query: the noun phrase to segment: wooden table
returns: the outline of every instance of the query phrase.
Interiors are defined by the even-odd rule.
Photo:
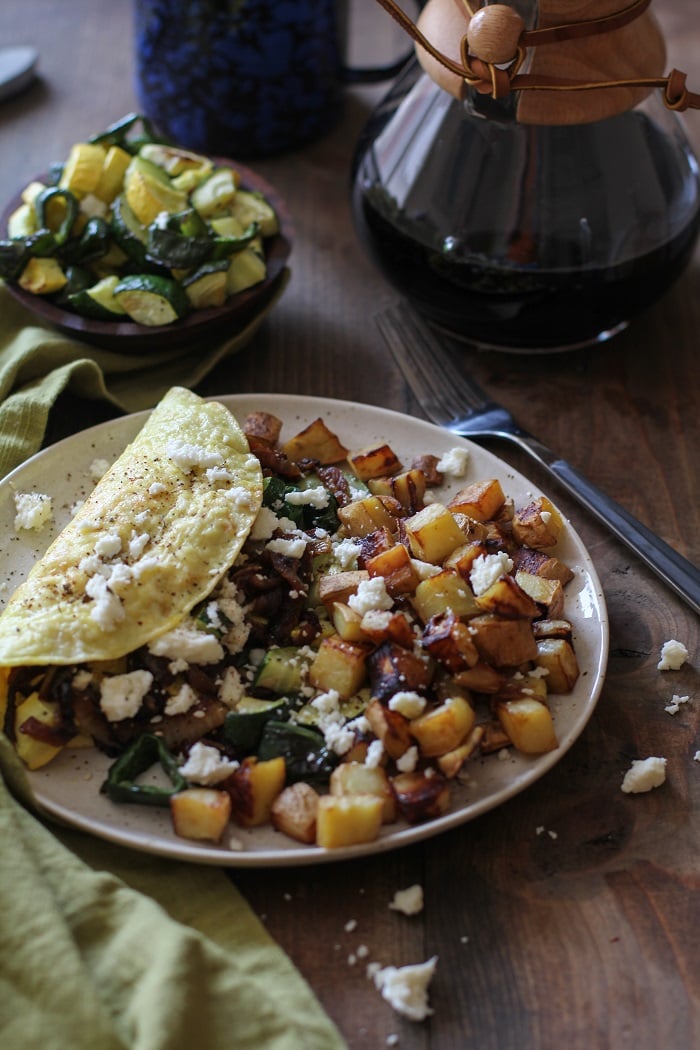
[[[612,629],[607,681],[594,716],[576,745],[548,775],[517,798],[466,826],[420,845],[373,859],[308,868],[233,873],[233,879],[307,978],[352,1048],[376,1050],[395,1032],[404,1050],[509,1050],[620,1048],[685,1050],[700,1043],[700,984],[696,942],[700,923],[700,763],[692,758],[700,748],[700,634],[697,618],[625,549],[562,493],[553,493],[586,542],[603,582]],[[696,564],[700,558],[700,367],[700,254],[674,289],[607,346],[546,359],[473,352],[467,359],[476,377],[529,428]],[[348,173],[353,144],[381,89],[350,90],[342,120],[330,135],[300,152],[256,165],[286,199],[297,226],[290,288],[248,351],[223,363],[202,385],[202,392],[279,391],[332,396],[403,410],[415,408],[370,319],[373,312],[397,300],[358,245],[348,210]],[[63,157],[72,142],[134,109],[129,5],[107,0],[5,0],[0,8],[0,43],[32,43],[40,49],[40,79],[30,91],[0,106],[0,199],[4,200],[51,159]],[[430,995],[435,1015],[418,1025],[395,1015],[350,957],[362,942],[384,963],[403,964],[440,956]],[[689,86],[700,91],[700,29],[694,0],[657,0],[655,6],[666,30],[670,65],[689,71]],[[652,754],[668,758],[668,782],[650,795],[625,796],[619,786],[632,759]],[[425,910],[410,920],[387,908],[395,891],[418,881],[425,890]],[[691,663],[672,675],[656,671],[660,647],[670,637],[686,642]],[[70,416],[62,401],[58,421],[63,428],[95,420],[90,405]],[[547,481],[506,447],[492,448],[543,486]],[[663,711],[673,693],[692,697],[674,717]],[[700,146],[700,113],[685,118],[696,146]]]

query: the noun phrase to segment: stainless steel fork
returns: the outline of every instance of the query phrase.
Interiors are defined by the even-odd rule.
[[[566,491],[607,527],[696,612],[700,614],[700,571],[582,475],[572,466],[519,426],[504,407],[490,399],[476,383],[459,370],[434,333],[406,302],[377,314],[375,321],[396,362],[426,415],[434,422],[453,433],[473,439],[486,438],[502,439],[518,446],[559,482]]]

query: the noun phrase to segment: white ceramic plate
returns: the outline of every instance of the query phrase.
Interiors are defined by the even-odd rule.
[[[232,827],[232,840],[211,846],[175,837],[167,809],[113,804],[98,792],[110,760],[95,750],[65,751],[47,767],[28,775],[38,802],[47,813],[95,835],[142,851],[190,861],[228,866],[280,866],[342,859],[390,850],[435,835],[477,817],[524,790],[557,763],[581,733],[591,715],[601,691],[608,650],[608,628],[602,589],[587,551],[570,524],[557,553],[576,573],[566,590],[566,615],[574,625],[574,643],[582,673],[572,694],[552,699],[553,713],[560,746],[557,750],[535,758],[512,753],[504,762],[494,755],[471,762],[467,784],[454,786],[452,811],[440,818],[412,828],[404,824],[385,825],[377,842],[332,851],[302,846],[268,826],[247,831]],[[0,526],[4,538],[0,558],[0,581],[7,581],[0,599],[4,603],[59,529],[69,521],[71,506],[91,489],[90,466],[97,457],[112,461],[142,426],[146,413],[141,413],[83,431],[38,454],[0,482]],[[283,439],[321,415],[347,446],[358,448],[382,437],[407,464],[417,453],[441,454],[462,443],[472,452],[466,481],[497,476],[507,494],[519,501],[529,500],[537,489],[497,457],[432,425],[397,413],[344,401],[306,397],[260,394],[227,396],[220,399],[242,420],[250,410],[268,410],[284,420]],[[38,534],[14,531],[14,491],[35,491],[53,496],[55,523]]]

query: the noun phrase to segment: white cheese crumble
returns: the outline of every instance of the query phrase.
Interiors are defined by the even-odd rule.
[[[216,466],[205,469],[205,476],[212,485],[222,484],[230,482],[233,480],[233,476],[224,466]],[[238,500],[236,505],[240,505]],[[250,505],[249,501],[246,506]]]
[[[351,538],[346,538],[341,541],[333,544],[333,555],[334,559],[340,568],[345,571],[353,569],[357,567],[357,558],[361,548],[361,544],[357,541]]]
[[[436,968],[437,955],[423,963],[399,967],[390,966],[374,971],[373,978],[375,985],[380,991],[383,997],[396,1012],[414,1021],[422,1021],[434,1012],[428,1005],[428,987]]]
[[[513,562],[506,552],[500,551],[493,554],[479,555],[475,560],[470,575],[470,581],[474,594],[478,596],[484,593],[503,575],[513,571]]]
[[[187,780],[202,785],[212,785],[220,782],[232,774],[240,766],[239,762],[226,759],[216,748],[197,741],[191,748],[186,761],[180,768],[181,775]]]
[[[277,553],[287,557],[296,558],[302,557],[305,551],[307,543],[307,538],[300,536],[282,537],[271,539],[266,545],[266,549],[273,553]]]
[[[690,703],[690,696],[681,696],[673,694],[671,702],[663,709],[668,713],[674,715],[678,713],[682,704]]]
[[[385,751],[382,743],[380,740],[374,740],[368,747],[364,765],[370,768],[377,768],[380,764]]]
[[[245,691],[239,672],[236,667],[228,666],[226,670],[219,688],[218,697],[220,701],[230,708],[234,708],[242,697]]]
[[[263,540],[270,539],[278,526],[279,520],[271,509],[263,506],[260,509],[253,523],[250,533],[250,538],[254,540]]]
[[[149,642],[149,651],[155,655],[165,657],[171,660],[183,659],[190,663],[202,664],[217,663],[223,659],[224,649],[214,635],[183,624]]]
[[[361,615],[374,610],[390,610],[393,606],[393,600],[387,592],[384,577],[378,576],[361,581],[355,594],[350,595],[348,599],[348,606]]]
[[[107,214],[108,207],[106,203],[92,193],[88,193],[79,200],[79,211],[88,218],[97,217],[104,218]]]
[[[97,573],[87,580],[85,587],[85,594],[94,600],[94,606],[89,615],[104,631],[114,630],[119,623],[126,617],[120,597],[111,589],[109,579]]]
[[[102,559],[107,559],[116,556],[122,550],[122,544],[120,536],[116,533],[106,533],[98,538],[95,544],[95,554]]]
[[[128,545],[129,555],[133,560],[138,560],[141,556],[145,548],[148,544],[150,540],[149,534],[144,532],[139,534],[133,529],[131,538]]]
[[[392,900],[389,905],[390,909],[398,911],[408,916],[417,914],[422,911],[424,903],[424,896],[422,886],[417,883],[403,890],[396,891]]]
[[[326,746],[340,756],[348,752],[353,745],[355,737],[354,729],[350,723],[346,724],[339,707],[340,697],[336,690],[332,689],[324,693],[320,694],[309,702],[319,712],[318,727],[324,736]]]
[[[322,509],[328,506],[330,494],[327,489],[320,485],[301,490],[295,490],[287,493],[285,497],[286,502],[292,506],[310,506],[318,509]]]
[[[141,706],[143,699],[147,693],[153,681],[153,675],[148,671],[140,669],[118,675],[104,678],[100,687],[100,706],[108,721],[114,722],[135,716]]]
[[[620,789],[626,793],[640,793],[649,791],[663,784],[666,778],[666,769],[667,759],[659,757],[649,757],[642,760],[635,760],[625,775]]]
[[[671,670],[679,670],[688,659],[689,653],[685,645],[679,641],[672,639],[665,642],[662,647],[660,655],[660,659],[657,665],[657,669],[662,671]]]
[[[412,558],[411,562],[420,580],[425,580],[443,571],[441,566],[418,559]]]
[[[92,481],[96,483],[104,476],[109,469],[110,465],[109,460],[102,458],[97,458],[92,461],[89,467],[89,474]]]
[[[426,698],[414,691],[397,691],[390,699],[388,705],[391,710],[397,711],[409,720],[414,719],[422,714],[427,703]]]
[[[437,463],[436,468],[439,472],[457,477],[461,477],[465,475],[469,459],[469,452],[466,448],[454,447],[442,456]]]
[[[179,440],[170,440],[166,446],[166,455],[181,469],[186,472],[190,472],[196,469],[204,470],[221,466],[221,455],[217,452],[208,451],[203,447]]]
[[[188,683],[183,683],[177,693],[170,697],[166,703],[164,710],[165,716],[172,716],[185,713],[191,709],[197,702],[197,695]]]
[[[16,513],[14,525],[16,531],[26,530],[31,531],[39,531],[51,520],[53,512],[53,506],[51,497],[47,495],[38,493],[15,493],[14,498]]]
[[[252,493],[243,486],[235,486],[229,490],[228,496],[231,501],[237,508],[248,509],[252,507],[255,501]],[[206,471],[209,478],[210,473],[214,474],[215,472]]]
[[[401,772],[412,772],[415,770],[419,757],[417,745],[413,745],[406,750],[403,755],[396,759],[396,767]]]
[[[161,495],[168,491],[166,485],[160,482],[153,482],[150,486],[148,490],[149,494],[153,496]]]

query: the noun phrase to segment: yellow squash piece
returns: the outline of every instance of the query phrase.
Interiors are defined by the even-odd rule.
[[[78,143],[73,146],[63,170],[59,184],[61,188],[67,189],[75,196],[80,198],[89,193],[94,193],[101,176],[105,159],[105,149],[99,145],[87,143]]]

